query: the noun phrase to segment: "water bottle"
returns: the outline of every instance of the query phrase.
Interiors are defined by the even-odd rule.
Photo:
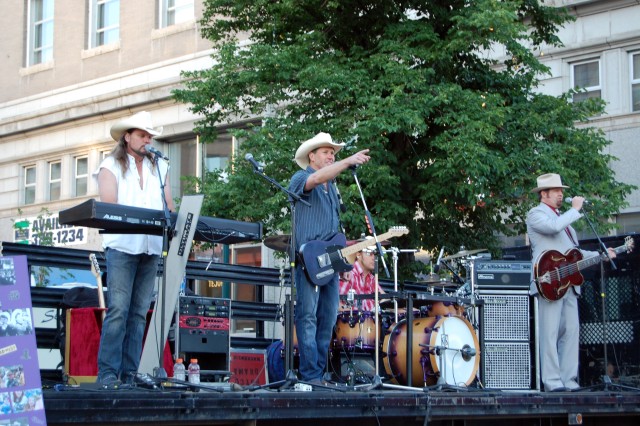
[[[186,379],[186,370],[182,358],[177,358],[175,365],[174,363],[173,372],[173,378],[178,380],[185,381]]]
[[[200,382],[200,367],[196,358],[192,358],[188,367],[188,370],[189,382],[193,384],[199,384]]]

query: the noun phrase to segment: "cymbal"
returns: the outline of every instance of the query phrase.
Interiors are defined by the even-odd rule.
[[[421,279],[416,282],[423,284],[433,284],[440,283],[441,279],[439,275],[437,274],[429,274],[424,276],[424,278],[420,277],[420,276],[417,278],[423,278]]]
[[[452,281],[448,280],[442,280],[440,281],[417,281],[418,284],[424,284],[431,288],[450,287],[456,287],[459,285],[458,284]]]
[[[455,254],[443,257],[442,260],[450,260],[454,259],[468,256],[485,251],[487,251],[487,249],[477,249],[473,250],[463,250],[456,253]]]
[[[276,251],[288,252],[290,243],[290,235],[284,234],[276,235],[268,237],[264,240],[264,244],[269,248]]]

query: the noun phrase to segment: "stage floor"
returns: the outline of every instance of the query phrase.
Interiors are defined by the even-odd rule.
[[[369,387],[355,388],[342,385],[305,391],[295,391],[292,387],[251,389],[223,383],[202,384],[211,388],[198,390],[170,387],[151,389],[140,388],[109,390],[98,389],[93,385],[70,386],[58,385],[43,392],[48,425],[86,424],[99,425],[132,424],[185,425],[221,424],[260,425],[376,425],[443,425],[464,424],[519,425],[574,424],[627,426],[640,424],[640,390],[610,386],[571,392],[541,392],[468,389],[464,390],[442,389],[397,388],[386,385],[373,389]]]

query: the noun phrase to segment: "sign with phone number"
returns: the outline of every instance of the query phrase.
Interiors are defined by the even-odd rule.
[[[69,225],[60,224],[58,214],[53,214],[46,217],[32,217],[19,220],[15,222],[14,228],[14,242],[27,244],[40,245],[66,246],[84,244],[87,242],[87,228]]]

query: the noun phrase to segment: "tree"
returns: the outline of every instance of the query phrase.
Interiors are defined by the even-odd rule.
[[[346,154],[370,147],[373,160],[356,171],[379,234],[394,225],[406,225],[411,233],[398,242],[403,248],[476,247],[497,248],[499,234],[523,233],[525,212],[538,200],[529,191],[540,173],[559,172],[575,194],[584,194],[595,201],[603,229],[610,225],[603,219],[617,212],[633,187],[616,181],[610,166],[615,159],[603,150],[610,143],[599,129],[587,126],[589,118],[604,113],[604,104],[599,100],[571,103],[571,92],[557,98],[535,92],[540,78],[549,71],[535,55],[542,47],[562,45],[555,32],[571,18],[564,10],[546,7],[536,0],[414,0],[328,1],[208,0],[201,23],[203,35],[215,44],[214,65],[210,69],[184,73],[186,88],[175,91],[175,97],[203,116],[196,129],[205,141],[213,141],[220,127],[245,119],[254,124],[235,132],[243,143],[224,180],[221,171],[209,172],[198,188],[206,194],[204,214],[264,222],[267,232],[290,228],[286,197],[253,174],[243,157],[247,151],[266,164],[265,172],[285,186],[297,167],[292,159],[298,144],[320,131],[329,132],[335,140],[347,141]],[[348,236],[355,237],[366,230],[360,198],[352,177],[345,173],[338,182],[349,212],[343,217]],[[500,48],[508,58],[499,64],[490,53]],[[238,42],[245,34],[251,34],[250,42]]]

